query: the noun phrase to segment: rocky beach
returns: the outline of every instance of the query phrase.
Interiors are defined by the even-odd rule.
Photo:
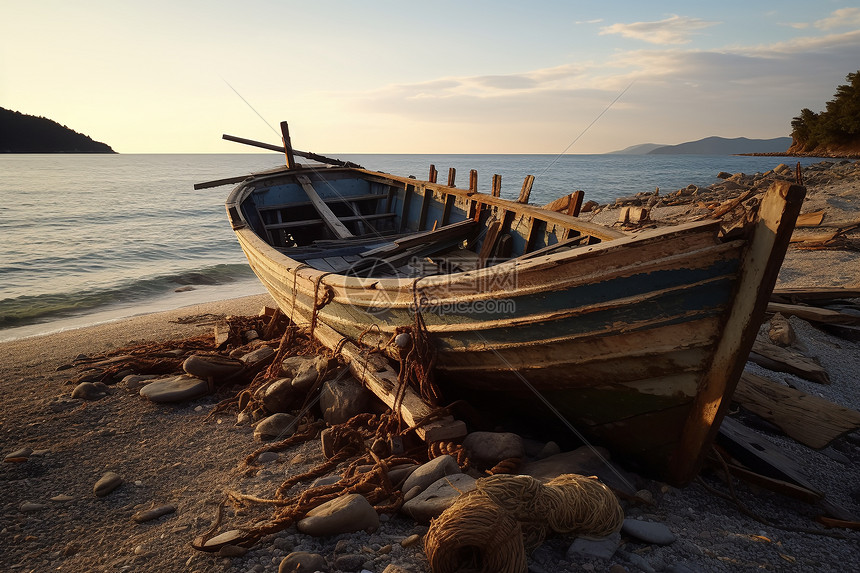
[[[244,346],[215,366],[241,369],[270,359],[278,344],[258,341],[273,299],[261,295],[190,307],[0,344],[0,392],[3,396],[0,522],[0,569],[12,571],[168,571],[281,572],[294,571],[415,573],[432,571],[424,548],[432,517],[485,473],[458,465],[456,450],[416,467],[394,467],[386,478],[410,500],[410,508],[378,513],[361,496],[336,498],[337,504],[285,528],[262,534],[254,544],[239,544],[231,532],[248,523],[263,524],[273,511],[259,500],[271,499],[286,479],[314,470],[327,461],[317,436],[275,451],[258,452],[266,443],[295,431],[312,433],[313,425],[282,412],[280,419],[260,418],[225,403],[241,391],[235,385],[176,381],[176,368],[157,374],[175,380],[162,388],[128,367],[131,349],[148,348],[150,357],[175,365],[212,342],[216,327],[241,323]],[[817,366],[818,376],[775,370],[774,361],[750,359],[746,373],[845,409],[846,429],[813,448],[740,397],[729,416],[796,463],[807,483],[824,499],[791,495],[727,475],[719,463],[707,466],[695,482],[681,489],[618,469],[611,472],[592,449],[561,452],[551,438],[525,440],[509,432],[467,436],[469,455],[488,464],[519,456],[525,459],[518,472],[547,479],[567,474],[596,475],[616,492],[625,522],[610,536],[551,534],[526,557],[530,572],[738,571],[844,571],[860,560],[860,421],[851,427],[860,403],[860,344],[856,327],[822,327],[822,323],[790,313],[762,324],[761,347],[777,346],[774,329],[792,332],[779,346]],[[796,230],[777,284],[777,289],[837,287],[860,291],[860,162],[835,159],[807,166],[800,174],[807,189],[804,224]],[[796,180],[797,169],[783,165],[766,174],[720,173],[720,182],[706,188],[649,191],[593,207],[580,217],[631,231],[692,220],[750,202],[776,179]],[[338,386],[351,378],[333,361],[309,356],[283,369],[293,388],[325,378],[321,407],[312,402],[308,408],[330,427],[357,413],[340,398]],[[347,460],[286,489],[293,497],[307,487],[332,483],[352,471]],[[839,302],[839,315],[860,317],[860,298]],[[385,409],[370,399],[359,408],[378,415]],[[164,398],[164,393],[186,391],[187,396]]]

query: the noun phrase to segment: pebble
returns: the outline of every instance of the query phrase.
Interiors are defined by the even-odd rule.
[[[132,518],[136,523],[142,523],[153,520],[176,511],[176,506],[171,504],[159,506],[148,510],[140,511],[134,514]]]
[[[40,511],[48,507],[46,504],[43,504],[31,502],[23,502],[19,507],[20,511],[26,513]]]
[[[435,482],[444,476],[461,473],[460,467],[457,463],[456,459],[449,455],[444,455],[433,459],[414,470],[403,485],[402,491],[408,492],[415,487],[419,487],[422,491]]]
[[[123,483],[123,479],[119,475],[114,472],[106,472],[96,483],[93,488],[93,491],[96,496],[103,497],[107,495],[116,489]]]
[[[209,548],[213,550],[216,548],[220,549],[220,548],[240,539],[244,536],[244,532],[241,530],[229,530],[210,539],[203,544],[203,548]]]
[[[421,523],[428,524],[430,520],[439,516],[463,493],[476,489],[476,479],[463,473],[442,477],[416,496],[403,504],[401,511]]]
[[[107,395],[107,393],[100,389],[95,383],[89,382],[82,382],[74,388],[70,396],[75,399],[81,399],[91,401],[99,400]]]
[[[628,518],[623,521],[621,532],[645,542],[660,545],[668,545],[672,543],[676,540],[676,536],[663,524]]]
[[[577,537],[567,550],[567,558],[574,561],[581,558],[590,559],[598,559],[609,560],[619,548],[621,540],[621,534],[616,532],[604,538]]]
[[[148,399],[153,402],[160,403],[178,402],[192,399],[203,396],[209,392],[209,385],[207,381],[197,378],[183,375],[164,379],[155,380],[144,386],[140,390],[140,395]]]
[[[413,534],[400,541],[401,547],[406,548],[416,544],[421,540],[421,535]]]
[[[284,413],[276,413],[266,418],[258,423],[254,430],[254,439],[258,441],[263,441],[275,439],[284,439],[290,436],[294,433],[296,426],[296,418],[290,414]]]
[[[21,462],[25,461],[33,454],[33,450],[28,447],[24,447],[6,455],[4,458],[4,462]]]
[[[290,554],[283,559],[280,564],[278,569],[278,573],[314,573],[317,571],[328,571],[326,560],[321,555],[314,553],[302,551],[298,551]]]
[[[64,494],[60,494],[51,498],[50,497],[51,501],[60,502],[65,502],[74,500],[75,498],[72,496]]]
[[[297,527],[299,531],[305,534],[319,537],[359,531],[376,531],[379,526],[379,516],[371,504],[361,494],[347,494],[324,503],[308,512],[306,517],[298,522]]]

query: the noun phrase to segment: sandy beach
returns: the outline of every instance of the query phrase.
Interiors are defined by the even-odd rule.
[[[149,342],[166,342],[211,334],[215,321],[228,315],[251,316],[275,304],[267,294],[203,304],[0,344],[0,392],[3,412],[0,421],[4,457],[25,447],[31,450],[24,461],[0,463],[2,491],[0,569],[12,571],[278,571],[283,558],[296,551],[318,553],[327,560],[327,571],[430,571],[420,543],[403,543],[412,536],[425,534],[428,528],[398,514],[385,520],[378,531],[316,538],[288,529],[266,537],[247,552],[231,556],[199,552],[190,547],[194,537],[210,527],[227,490],[268,497],[286,475],[306,471],[323,460],[317,440],[299,445],[272,458],[255,476],[239,472],[237,464],[257,447],[251,426],[236,426],[236,411],[209,416],[222,394],[173,405],[153,404],[122,384],[111,386],[107,396],[95,401],[72,399],[70,382],[80,371],[69,367],[78,356],[103,356],[121,348]],[[625,506],[627,516],[665,524],[677,539],[669,545],[651,544],[625,537],[611,560],[568,557],[571,538],[551,538],[529,558],[530,571],[728,571],[762,569],[772,571],[845,571],[860,560],[860,532],[841,528],[827,529],[814,522],[822,507],[737,482],[737,496],[748,512],[696,482],[682,489],[643,479],[654,504]],[[839,228],[830,244],[808,249],[800,240],[790,248],[777,287],[860,286],[860,161],[807,174],[808,196],[802,212],[825,211],[821,227],[801,231],[811,234]],[[801,464],[811,482],[851,519],[860,519],[860,433],[856,430],[817,451],[769,429],[757,430]],[[831,383],[827,386],[751,364],[749,369],[854,410],[860,409],[860,343],[822,332],[803,320],[792,318],[801,349],[827,369]],[[716,191],[696,190],[698,199],[679,206],[655,207],[651,218],[668,221],[692,217],[706,209]],[[94,496],[93,487],[107,471],[120,475],[123,484],[108,496]],[[167,504],[174,506],[175,512],[141,524],[131,518],[140,511]],[[607,225],[616,222],[619,210],[607,206],[590,219]],[[728,491],[717,475],[702,476],[707,487]],[[228,510],[225,520],[237,517]]]

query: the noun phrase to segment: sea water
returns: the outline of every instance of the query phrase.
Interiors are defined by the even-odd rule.
[[[45,155],[0,155],[0,341],[86,325],[127,316],[263,292],[263,288],[252,273],[228,223],[223,205],[230,186],[193,190],[195,183],[248,174],[282,165],[282,156],[275,154],[106,155],[57,154]],[[663,194],[691,184],[705,186],[714,182],[719,171],[752,173],[768,171],[783,161],[795,165],[796,158],[674,155],[340,155],[336,156],[375,170],[427,179],[430,163],[439,171],[439,182],[447,182],[449,167],[456,169],[456,185],[467,188],[470,169],[477,170],[479,190],[488,191],[493,173],[502,175],[502,197],[517,198],[525,175],[536,176],[530,202],[539,205],[576,190],[584,190],[586,199],[604,203],[617,197],[660,188]],[[804,165],[818,160],[802,159]]]

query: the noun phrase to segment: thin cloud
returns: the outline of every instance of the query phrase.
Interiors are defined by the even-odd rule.
[[[575,24],[578,25],[584,25],[597,24],[603,22],[603,18],[597,18],[599,19],[595,19],[584,21],[576,21]]]
[[[815,27],[821,30],[829,30],[848,27],[856,27],[860,26],[860,8],[856,7],[849,7],[836,10],[829,17],[819,20],[814,23]]]
[[[628,24],[618,23],[601,28],[600,35],[611,35],[616,34],[626,38],[636,39],[655,44],[664,45],[673,45],[689,43],[691,35],[697,31],[717,24],[717,22],[711,22],[696,18],[685,17],[673,15],[666,19],[654,22],[637,22]]]

